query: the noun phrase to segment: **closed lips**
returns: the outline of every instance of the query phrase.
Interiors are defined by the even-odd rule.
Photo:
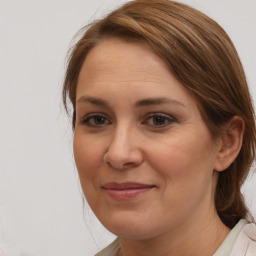
[[[121,183],[111,182],[113,183],[108,183],[102,186],[103,189],[112,190],[122,190],[143,189],[156,187],[155,185],[147,184],[143,184],[131,182]]]

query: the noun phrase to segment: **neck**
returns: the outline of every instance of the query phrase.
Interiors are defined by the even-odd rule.
[[[119,255],[126,256],[152,256],[150,255],[167,256],[175,255],[184,256],[188,256],[186,255],[195,256],[199,255],[206,256],[211,256],[219,247],[229,233],[230,229],[223,224],[215,212],[210,217],[209,215],[203,220],[197,217],[197,221],[190,223],[185,223],[178,227],[178,228],[160,236],[145,240],[132,240],[120,238],[121,249]]]

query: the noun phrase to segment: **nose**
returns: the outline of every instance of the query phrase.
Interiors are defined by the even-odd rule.
[[[115,169],[120,169],[118,170],[133,168],[139,166],[143,161],[143,155],[142,150],[139,145],[139,141],[138,134],[136,137],[136,132],[130,129],[126,128],[116,129],[109,143],[109,146],[106,151],[104,157],[104,162],[108,165]]]

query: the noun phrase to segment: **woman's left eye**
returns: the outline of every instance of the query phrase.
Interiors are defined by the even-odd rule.
[[[143,123],[144,124],[156,127],[157,128],[161,128],[165,127],[169,125],[175,121],[174,118],[173,118],[169,116],[164,114],[157,113],[155,114],[154,114],[145,120]]]

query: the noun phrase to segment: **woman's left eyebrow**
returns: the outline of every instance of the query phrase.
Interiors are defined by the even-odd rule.
[[[148,99],[143,99],[136,102],[135,105],[137,107],[149,106],[154,105],[169,104],[174,105],[178,105],[184,107],[186,107],[185,104],[184,104],[181,102],[171,98],[146,98]]]

